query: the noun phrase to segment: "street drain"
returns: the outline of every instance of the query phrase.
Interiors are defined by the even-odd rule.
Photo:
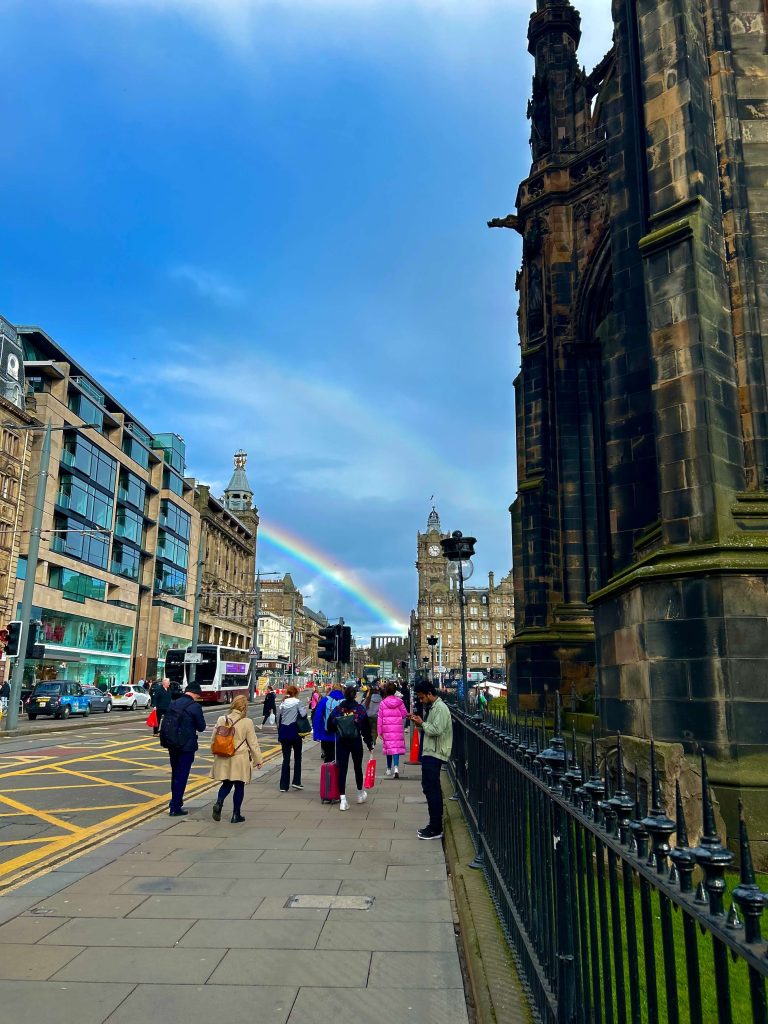
[[[365,896],[339,896],[317,895],[294,895],[289,897],[284,906],[288,909],[346,910],[370,910],[373,904],[375,897]]]

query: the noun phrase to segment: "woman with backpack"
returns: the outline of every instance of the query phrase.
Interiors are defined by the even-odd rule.
[[[277,716],[278,738],[282,748],[283,760],[279,787],[281,792],[289,792],[291,752],[294,762],[292,788],[301,791],[302,736],[310,730],[306,708],[301,703],[298,698],[299,689],[295,686],[291,685],[286,688],[286,696],[281,705]]]
[[[253,763],[260,769],[263,761],[253,722],[247,717],[248,697],[242,693],[233,699],[228,714],[218,718],[212,742],[213,762],[211,770],[211,778],[222,783],[212,810],[213,821],[220,821],[223,804],[230,791],[234,788],[232,823],[241,823],[246,820],[241,814],[245,785],[251,781]],[[217,753],[217,747],[224,746],[221,729],[235,752],[230,755]],[[233,734],[228,731],[233,729]]]
[[[353,764],[357,789],[357,803],[364,803],[368,796],[363,787],[363,743],[371,753],[373,746],[370,722],[365,709],[356,700],[357,693],[355,685],[346,686],[343,700],[331,711],[328,722],[328,729],[336,738],[336,759],[341,812],[348,810],[349,805],[345,794],[348,765],[351,756]]]
[[[399,757],[406,752],[404,733],[404,723],[408,713],[402,699],[398,694],[395,683],[390,682],[385,685],[384,691],[385,695],[379,706],[378,715],[378,734],[382,739],[383,751],[387,759],[386,777],[392,777],[394,767],[394,777],[399,779]]]

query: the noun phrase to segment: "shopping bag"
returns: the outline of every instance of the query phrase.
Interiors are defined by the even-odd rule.
[[[158,725],[157,710],[153,707],[150,713],[146,720],[146,725],[151,728],[156,728]]]
[[[374,758],[370,758],[367,764],[364,782],[364,788],[369,789],[373,788],[375,784],[376,774],[376,761]]]
[[[266,724],[273,727],[276,723],[276,717],[274,712],[271,712],[267,720]]]

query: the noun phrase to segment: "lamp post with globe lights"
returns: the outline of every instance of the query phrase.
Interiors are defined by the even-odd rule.
[[[430,648],[431,660],[431,680],[434,686],[435,678],[435,648],[438,643],[438,637],[434,635],[431,635],[426,638]]]
[[[452,577],[458,580],[460,611],[461,649],[462,678],[459,694],[459,702],[465,711],[467,706],[467,666],[466,635],[464,601],[464,582],[471,578],[474,568],[471,558],[475,553],[474,549],[476,538],[463,535],[461,531],[454,531],[449,537],[444,538],[440,541],[445,556],[449,563],[449,572]]]

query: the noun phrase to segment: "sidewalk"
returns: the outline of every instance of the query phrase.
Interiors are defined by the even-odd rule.
[[[37,1024],[69,1019],[82,1024],[141,1024],[155,1016],[167,1022],[249,1024],[404,1024],[408,1022],[468,1024],[442,844],[417,840],[416,829],[426,824],[426,809],[419,783],[420,768],[406,766],[401,782],[384,778],[381,754],[377,784],[364,805],[351,804],[348,813],[319,802],[319,745],[305,749],[304,792],[278,793],[276,765],[270,765],[246,790],[243,825],[211,821],[212,793],[187,805],[191,814],[181,821],[162,815],[0,898],[0,1001],[5,1019]]]

